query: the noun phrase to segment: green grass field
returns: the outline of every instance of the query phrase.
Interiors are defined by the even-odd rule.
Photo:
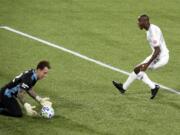
[[[180,135],[180,96],[176,94],[161,89],[154,100],[149,100],[150,92],[149,87],[139,81],[135,81],[126,94],[121,96],[112,85],[111,80],[117,80],[124,82],[127,76],[79,58],[72,55],[50,47],[38,42],[21,36],[6,30],[0,28],[0,86],[2,86],[21,72],[27,69],[34,68],[39,61],[43,59],[48,59],[51,63],[52,68],[47,78],[37,83],[35,89],[39,95],[50,97],[54,104],[56,116],[49,120],[41,118],[32,118],[25,115],[23,118],[15,118],[0,116],[0,135],[12,135],[16,134],[21,135],[41,135],[45,134],[58,135]],[[137,16],[143,13],[147,13],[151,17],[151,22],[158,25],[162,30],[170,52],[170,60],[167,66],[152,72],[148,72],[149,77],[154,81],[175,89],[179,90],[180,86],[179,82],[180,78],[180,41],[179,37],[180,33],[180,15],[179,0],[155,0],[157,1],[137,0],[37,0],[26,1],[24,0],[0,0],[0,25],[5,25],[54,43],[61,45],[66,48],[111,65],[118,68],[131,72],[134,66],[140,62],[151,53],[144,31],[140,31],[137,25]],[[27,100],[31,103],[38,106],[37,111],[41,107],[34,101],[27,96]]]

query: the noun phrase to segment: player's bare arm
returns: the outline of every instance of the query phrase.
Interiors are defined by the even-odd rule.
[[[160,47],[158,46],[159,47],[154,47],[154,51],[155,50],[151,58],[148,62],[141,65],[140,66],[140,70],[142,71],[146,71],[146,70],[151,63],[157,58],[160,53]]]
[[[18,93],[17,96],[17,97],[22,105],[24,105],[25,101],[24,99],[25,91],[21,89]]]
[[[37,95],[36,92],[32,89],[27,92],[29,96],[33,98],[34,99],[36,99]]]
[[[32,88],[31,90],[30,90],[27,92],[29,95],[31,97],[41,104],[45,105],[43,104],[50,104],[48,103],[53,104],[48,100],[51,100],[47,97],[43,98],[38,95]]]
[[[33,99],[34,99],[38,102],[43,106],[52,106],[52,102],[50,101],[49,97],[43,97],[45,98],[40,97],[37,93],[36,95],[36,92],[32,89],[27,92]]]

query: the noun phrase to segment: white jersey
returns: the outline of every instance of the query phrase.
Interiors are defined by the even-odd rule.
[[[166,46],[165,39],[164,41],[163,35],[159,27],[153,24],[150,24],[150,26],[148,30],[147,32],[146,30],[147,38],[147,39],[154,53],[154,47],[158,47],[159,45],[160,49],[160,53],[159,57],[161,57],[165,55],[169,55],[169,51]]]

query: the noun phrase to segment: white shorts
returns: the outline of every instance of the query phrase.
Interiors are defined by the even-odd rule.
[[[169,54],[165,55],[160,56],[153,61],[148,67],[148,69],[156,69],[161,67],[167,64],[169,60]],[[151,55],[147,57],[141,64],[146,63],[151,59],[152,55]]]

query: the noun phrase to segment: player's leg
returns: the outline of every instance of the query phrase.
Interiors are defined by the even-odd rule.
[[[164,55],[166,56],[160,57],[152,63],[149,67],[149,69],[156,69],[161,67],[167,64],[169,60],[169,55]],[[149,79],[148,78],[146,74],[144,74],[143,77],[142,81],[149,85],[150,89],[151,87],[151,92],[152,96],[151,99],[153,99],[156,95],[160,87],[157,85],[156,84],[154,89],[153,86],[154,85],[150,82],[153,82]]]
[[[150,79],[144,71],[141,71],[140,66],[139,66],[134,69],[134,70],[137,75],[137,79],[141,80],[150,87],[151,91],[151,95],[153,95],[149,98],[153,99],[156,95],[160,87],[160,86],[156,84],[152,81]],[[143,63],[146,63],[146,60],[149,61],[147,58]],[[150,66],[151,67],[153,64],[150,65]]]
[[[124,84],[119,83],[115,81],[113,81],[113,85],[122,93],[126,92],[124,91],[127,90],[128,88],[134,80],[136,80],[138,76],[137,76],[140,71],[140,67],[142,63],[146,63],[148,60],[149,62],[149,60],[151,57],[151,55],[149,56],[140,64],[136,66],[133,72],[132,72],[124,83]]]
[[[158,87],[160,86],[156,84],[150,80],[150,79],[145,72],[141,71],[140,71],[137,76],[138,76],[137,79],[141,80],[150,87],[151,91],[151,96],[152,94],[151,99],[153,99],[155,97],[160,87]]]
[[[156,84],[150,80],[150,79],[144,71],[141,71],[141,63],[142,64],[146,63],[151,59],[152,55],[148,56],[143,62],[141,62],[140,66],[139,64],[136,68],[135,66],[134,72],[136,73],[137,77],[137,79],[141,80],[146,84],[152,89],[155,89],[156,88]],[[152,66],[152,64],[150,64],[150,66],[148,68]]]
[[[113,85],[121,92],[119,93],[125,93],[125,92],[129,86],[137,77],[137,76],[134,71],[129,75],[129,76],[127,80],[126,80],[124,84],[119,83],[115,81],[113,81]]]
[[[137,78],[137,79],[141,80],[146,84],[152,89],[156,88],[155,87],[155,83],[150,80],[150,79],[144,71],[140,71],[140,68],[139,71],[140,72],[136,72]]]
[[[133,81],[137,79],[141,80],[151,88],[151,92],[152,96],[151,99],[153,99],[156,95],[159,89],[159,86],[155,84],[155,83],[151,81],[145,72],[141,71],[140,67],[142,66],[140,65],[139,64],[129,76],[127,80],[126,80],[124,84],[118,83],[114,81],[113,80],[113,85],[122,93],[124,93],[128,88]],[[152,57],[150,56],[146,58],[142,63],[145,63]]]
[[[3,112],[1,114],[14,117],[22,117],[23,114],[22,113],[21,107],[20,106],[16,99],[12,97],[13,98],[8,98],[7,96],[3,96],[2,105],[3,103],[4,108]]]

